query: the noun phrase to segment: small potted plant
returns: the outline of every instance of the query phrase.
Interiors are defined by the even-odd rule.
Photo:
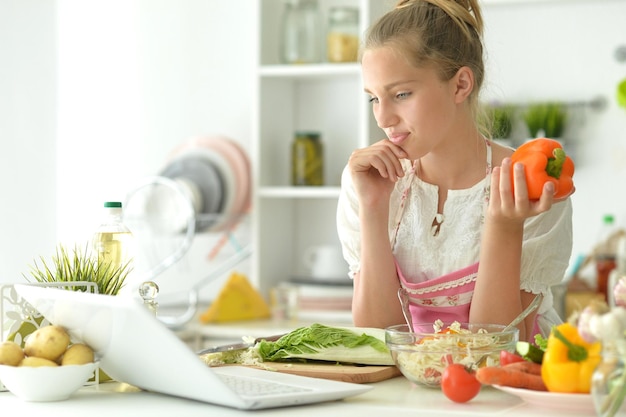
[[[530,138],[545,137],[555,139],[562,138],[567,118],[567,112],[564,104],[556,102],[548,102],[544,103],[537,103],[529,105],[523,116],[525,122],[530,134]]]
[[[96,285],[98,293],[113,296],[117,295],[123,286],[132,269],[130,261],[117,268],[98,262],[97,256],[91,253],[88,246],[83,250],[77,247],[71,250],[60,244],[49,262],[42,258],[40,264],[35,261],[30,268],[29,275],[23,274],[26,281],[33,284],[59,286],[64,290],[75,291],[87,291],[86,283]],[[39,313],[35,311],[23,301],[18,300],[14,293],[8,301],[13,301],[14,305],[22,310],[9,313],[14,321],[9,330],[8,340],[24,346],[26,337],[43,325],[49,324]],[[99,370],[99,382],[111,379],[103,371]]]
[[[499,139],[510,139],[513,125],[513,107],[509,105],[502,106],[494,107],[493,110],[492,133],[494,138]]]
[[[35,281],[42,284],[49,283],[68,283],[68,290],[81,290],[81,288],[71,286],[72,282],[80,281],[85,282],[92,282],[97,285],[99,294],[117,295],[123,286],[131,270],[131,260],[117,269],[108,264],[99,263],[95,254],[91,254],[88,246],[83,250],[75,248],[71,251],[62,245],[58,245],[56,253],[51,259],[50,265],[42,257],[40,266],[35,261],[30,270],[30,278],[26,276],[27,281]]]
[[[511,105],[499,105],[491,104],[485,106],[486,125],[492,139],[508,145],[511,145],[511,136],[513,128],[514,114],[515,108]]]

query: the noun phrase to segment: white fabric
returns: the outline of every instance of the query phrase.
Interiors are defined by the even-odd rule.
[[[478,261],[482,228],[481,218],[484,201],[484,179],[467,190],[450,190],[444,208],[444,220],[437,236],[433,236],[431,226],[436,214],[438,198],[437,187],[416,178],[412,182],[393,253],[407,280],[414,282],[432,279],[465,267]],[[548,320],[558,322],[558,316],[552,307],[553,301],[550,287],[562,281],[571,254],[572,244],[572,202],[569,200],[553,205],[552,209],[540,215],[527,219],[525,223],[521,269],[521,288],[532,293],[543,293],[544,300],[538,311]],[[349,265],[351,278],[360,269],[360,231],[358,201],[347,166],[342,173],[342,184],[337,213],[337,227],[345,258]],[[398,181],[390,200],[389,236],[392,237],[397,212],[401,203],[402,192],[410,180],[411,163],[403,161],[406,175]],[[544,331],[547,324],[541,326]]]

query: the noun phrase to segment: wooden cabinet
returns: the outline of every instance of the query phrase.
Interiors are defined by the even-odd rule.
[[[258,42],[254,82],[252,117],[253,134],[250,151],[253,167],[253,282],[266,294],[271,287],[294,276],[304,275],[302,259],[304,251],[311,245],[339,243],[336,230],[336,209],[340,186],[340,176],[352,150],[369,144],[384,137],[383,132],[378,129],[362,86],[359,63],[326,63],[299,65],[282,65],[279,61],[280,28],[284,4],[283,0],[260,0],[254,2],[256,8]],[[324,148],[324,186],[291,186],[291,144],[295,132],[300,130],[316,131],[320,133]],[[336,6],[353,6],[359,9],[360,34],[364,32],[371,22],[391,7],[393,3],[383,0],[318,0],[324,24],[320,29],[320,36],[325,40],[325,26],[330,8]]]

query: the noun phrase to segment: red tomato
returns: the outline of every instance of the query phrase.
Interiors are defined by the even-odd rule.
[[[479,392],[481,388],[481,384],[476,378],[474,374],[469,372],[462,364],[451,364],[444,369],[441,381],[441,387],[445,396],[451,400],[458,403],[464,403],[474,398]]]
[[[521,356],[515,353],[503,350],[500,353],[500,365],[503,366],[511,363],[520,362],[524,361],[525,359]]]

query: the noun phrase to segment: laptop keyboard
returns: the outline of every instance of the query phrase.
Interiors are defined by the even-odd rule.
[[[288,393],[294,393],[312,391],[312,389],[295,386],[271,381],[267,381],[258,379],[232,375],[219,375],[222,380],[239,395],[249,397],[255,397],[273,395],[278,395]]]

